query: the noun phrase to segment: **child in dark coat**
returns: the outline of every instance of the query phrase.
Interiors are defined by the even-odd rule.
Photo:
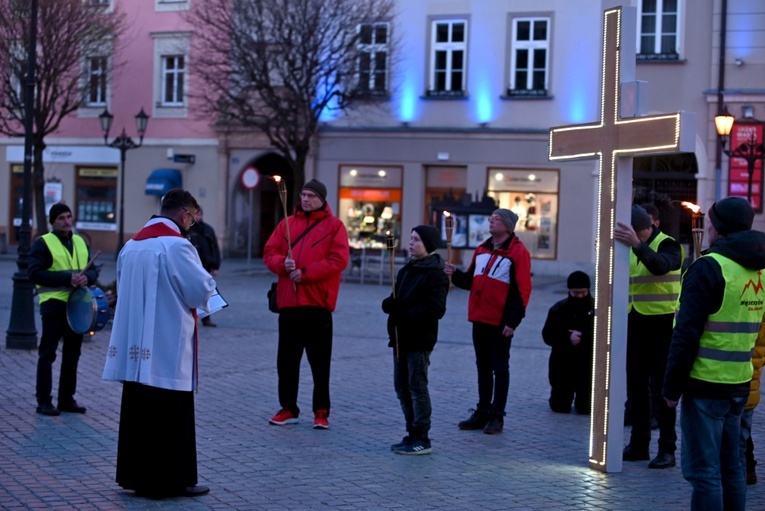
[[[441,256],[435,252],[440,242],[440,233],[435,227],[422,225],[412,229],[409,245],[411,260],[399,271],[395,287],[395,299],[393,294],[382,302],[382,311],[389,315],[387,326],[390,341],[389,346],[394,347],[394,385],[406,422],[407,434],[400,443],[390,446],[394,453],[405,455],[429,454],[432,450],[428,433],[430,428],[431,404],[428,388],[428,369],[430,362],[430,355],[437,341],[438,321],[445,313],[449,281],[444,271],[444,262]]]

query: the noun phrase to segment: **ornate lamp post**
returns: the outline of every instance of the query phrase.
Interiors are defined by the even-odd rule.
[[[765,155],[765,145],[761,142],[757,142],[756,131],[753,130],[748,140],[737,147],[728,149],[727,145],[730,138],[730,134],[733,129],[735,118],[725,109],[714,118],[717,132],[721,142],[722,149],[729,158],[742,158],[747,162],[748,178],[747,198],[751,204],[752,200],[753,177],[755,169],[755,164],[758,160],[762,160]]]
[[[37,348],[37,334],[34,317],[34,286],[28,276],[31,231],[30,225],[32,197],[31,190],[33,132],[34,128],[34,112],[37,24],[38,0],[32,0],[30,18],[30,34],[25,92],[25,117],[24,122],[25,132],[22,219],[19,231],[19,238],[17,266],[18,270],[13,276],[13,293],[10,320],[6,340],[6,348],[31,350]]]
[[[111,142],[108,142],[108,136],[113,120],[113,115],[106,109],[99,115],[99,119],[104,136],[104,141],[105,145],[120,150],[121,163],[120,172],[120,190],[118,232],[118,240],[115,258],[117,257],[123,245],[124,229],[124,194],[126,185],[125,180],[125,168],[126,154],[128,150],[141,147],[147,126],[149,117],[142,108],[140,112],[135,116],[137,130],[139,137],[138,144],[125,134],[126,132],[123,126],[121,135],[116,138]]]

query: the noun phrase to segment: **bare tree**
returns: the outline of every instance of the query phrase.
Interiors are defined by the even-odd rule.
[[[63,119],[78,109],[84,102],[91,87],[105,87],[104,82],[94,83],[90,78],[91,68],[87,59],[94,56],[104,57],[111,54],[114,42],[124,29],[124,15],[97,2],[78,0],[38,0],[37,53],[37,69],[35,80],[33,150],[33,174],[35,211],[38,235],[48,232],[48,227],[44,201],[44,177],[43,154],[46,136],[57,131]],[[24,0],[0,0],[0,82],[2,89],[0,96],[0,133],[13,137],[24,135],[24,118],[25,84],[30,33],[31,2]]]
[[[305,166],[313,137],[317,130],[322,114],[331,110],[348,110],[372,98],[368,87],[359,85],[359,76],[369,70],[359,70],[362,36],[374,23],[389,22],[393,14],[393,0],[205,0],[194,4],[188,19],[196,29],[192,45],[192,64],[195,76],[203,81],[203,95],[196,97],[199,112],[223,126],[255,129],[266,135],[272,145],[288,162],[293,172],[293,199],[297,199],[305,179]]]

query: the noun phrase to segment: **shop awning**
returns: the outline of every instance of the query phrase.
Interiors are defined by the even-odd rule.
[[[154,169],[147,180],[145,190],[145,195],[153,195],[162,196],[166,194],[170,189],[182,187],[182,177],[180,171],[176,169]]]

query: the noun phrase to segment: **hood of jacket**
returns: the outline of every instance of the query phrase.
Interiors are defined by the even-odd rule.
[[[758,270],[765,268],[765,233],[754,230],[746,230],[733,233],[718,238],[708,249],[708,253],[717,253],[724,256],[749,269]]]

